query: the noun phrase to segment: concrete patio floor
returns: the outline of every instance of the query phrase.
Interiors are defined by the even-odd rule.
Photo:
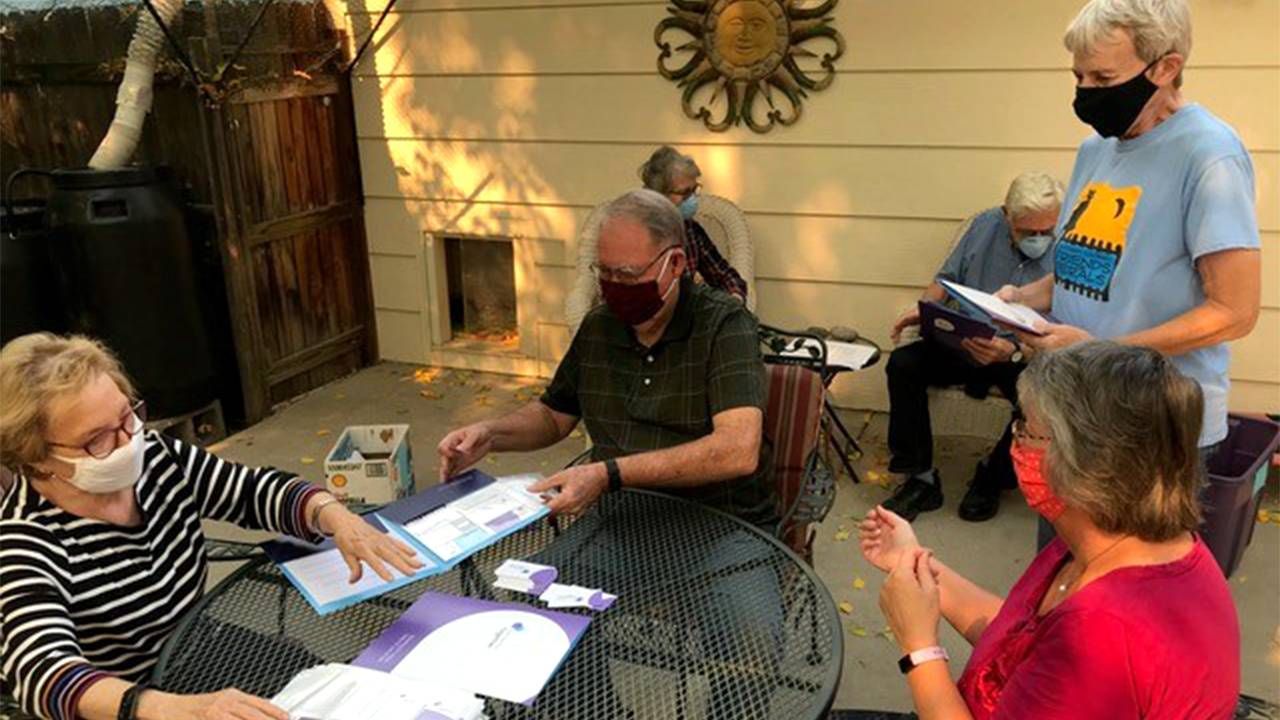
[[[213,447],[221,457],[249,464],[271,465],[295,472],[314,482],[323,483],[323,459],[343,426],[374,423],[410,423],[418,488],[437,482],[436,443],[451,428],[513,409],[535,394],[540,381],[480,373],[444,371],[429,386],[413,381],[414,366],[385,362],[317,390],[284,407],[269,418]],[[845,645],[843,677],[834,707],[909,710],[910,697],[895,664],[900,650],[883,632],[886,627],[876,601],[882,575],[860,558],[854,536],[844,540],[842,530],[854,531],[856,519],[890,494],[888,489],[869,483],[854,485],[842,477],[835,506],[819,532],[815,550],[815,566],[837,603],[850,602],[853,611],[843,616]],[[977,459],[986,449],[981,441],[967,438],[938,438],[937,452],[946,498],[944,509],[920,516],[915,526],[923,543],[935,549],[940,558],[987,589],[1006,592],[1034,554],[1035,517],[1015,493],[1007,493],[1000,515],[988,523],[970,524],[958,519],[954,511]],[[1257,526],[1251,547],[1230,583],[1242,625],[1242,692],[1280,703],[1280,525],[1270,523]],[[490,475],[555,471],[584,449],[584,439],[574,436],[553,448],[533,453],[494,456],[480,465]],[[868,470],[883,472],[885,416],[851,411],[845,417],[853,432],[861,431],[865,455],[859,463],[864,479]],[[966,642],[943,622],[943,642],[952,654],[952,674],[957,677],[970,652]],[[210,522],[211,537],[266,538]],[[224,577],[235,566],[215,563],[209,586]],[[1274,484],[1267,489],[1263,505],[1274,510],[1278,501]]]

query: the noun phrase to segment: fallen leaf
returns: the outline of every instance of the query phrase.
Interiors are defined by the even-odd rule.
[[[321,429],[316,431],[316,435],[321,437],[326,436],[331,434],[331,430],[327,429]]]
[[[440,377],[443,371],[439,368],[432,368],[424,367],[414,371],[412,377],[415,382],[422,384],[430,384],[436,382]]]
[[[852,584],[855,590],[864,590],[866,586],[865,580],[860,577],[855,577]]]
[[[1241,584],[1243,584],[1247,582],[1248,578],[1248,576],[1242,575],[1237,577],[1237,582]]]
[[[580,429],[576,429],[570,432],[570,437],[579,438],[583,437],[583,433]]]
[[[486,459],[490,464],[496,464],[498,461],[497,457],[493,455],[489,455]]]
[[[836,542],[840,542],[847,541],[851,535],[851,531],[844,526],[840,526],[836,532],[834,538]]]
[[[475,385],[473,389],[474,393],[478,395],[488,393],[492,388],[491,386],[483,384]]]
[[[302,457],[300,460],[302,464],[307,465],[313,464],[317,461],[312,457]]]
[[[492,406],[492,398],[486,395],[479,395],[474,398],[474,403],[477,405],[487,407]]]
[[[421,390],[419,394],[424,398],[430,400],[438,400],[443,398],[443,394],[435,391],[425,389]]]
[[[337,393],[334,398],[341,400],[346,398],[346,397],[345,393]]]
[[[1260,509],[1257,513],[1257,522],[1262,524],[1268,523],[1271,519],[1271,515],[1268,511],[1264,509]]]
[[[838,604],[838,608],[840,612],[847,615],[852,614],[853,610],[853,606],[851,602],[843,601]]]
[[[852,635],[859,637],[868,637],[868,632],[866,628],[860,625],[854,625],[849,630]]]

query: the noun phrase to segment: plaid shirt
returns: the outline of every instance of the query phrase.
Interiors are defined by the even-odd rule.
[[[691,218],[685,222],[686,237],[685,248],[688,261],[689,276],[696,277],[699,273],[707,285],[745,300],[747,296],[747,285],[740,275],[720,253],[704,228]]]
[[[602,305],[588,313],[541,401],[554,411],[582,418],[593,442],[592,456],[595,461],[683,445],[711,434],[713,415],[738,407],[766,408],[767,396],[766,375],[760,352],[757,322],[741,303],[686,278],[681,280],[679,300],[672,318],[661,338],[649,349],[640,344],[632,331]],[[761,456],[756,472],[747,477],[690,488],[669,489],[671,493],[720,509],[760,526],[767,526],[777,519],[767,443],[762,441]]]

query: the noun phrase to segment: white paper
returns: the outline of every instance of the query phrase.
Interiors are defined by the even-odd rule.
[[[826,340],[827,356],[826,366],[831,367],[841,367],[853,370],[858,370],[864,367],[878,351],[876,347],[865,344]],[[810,352],[809,346],[814,344],[812,340],[804,338],[800,347],[782,351],[781,356],[815,359],[815,354]]]
[[[450,504],[404,525],[406,530],[446,563],[463,554],[482,545],[494,534],[473,522]]]
[[[271,701],[289,713],[291,720],[364,720],[371,717],[380,720],[418,720],[423,717],[445,720],[480,720],[484,717],[482,700],[467,692],[420,680],[409,681],[377,670],[338,664],[329,664],[302,671]]]
[[[392,670],[395,675],[410,680],[426,680],[517,703],[527,702],[538,694],[570,649],[572,641],[559,624],[542,615],[514,610],[497,610],[470,614],[453,620],[434,630],[417,644]]]
[[[976,306],[994,319],[1004,323],[1035,334],[1043,334],[1041,327],[1048,321],[1036,311],[1022,304],[1006,302],[992,294],[945,280],[938,280],[946,289]]]
[[[496,579],[494,587],[525,593],[539,594],[547,588],[554,580],[558,574],[558,570],[551,566],[513,559],[507,559],[495,571]]]
[[[616,600],[617,596],[598,589],[579,586],[553,583],[538,598],[551,609],[579,607],[595,610],[605,610]]]
[[[375,592],[383,586],[400,581],[405,577],[398,569],[388,567],[392,575],[392,581],[385,581],[367,565],[363,564],[361,578],[354,583],[349,583],[350,570],[337,547],[288,561],[281,565],[300,589],[314,599],[316,605],[322,606]],[[417,573],[422,573],[435,567],[435,563],[419,552],[414,555],[423,566]]]

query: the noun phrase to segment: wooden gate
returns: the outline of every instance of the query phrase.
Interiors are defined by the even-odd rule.
[[[377,353],[359,172],[345,38],[321,1],[280,4],[204,3],[202,12],[188,11],[180,29],[180,42],[206,80],[224,66],[233,70],[211,103],[167,53],[157,80],[155,107],[145,126],[137,161],[172,166],[190,201],[216,221],[216,235],[208,240],[221,258],[226,304],[209,315],[231,318],[213,331],[217,350],[236,349],[225,375],[237,375],[244,419],[251,424],[264,416],[272,406],[375,361]],[[135,20],[120,8],[105,4],[0,13],[7,28],[0,36],[0,58],[5,70],[0,82],[0,170],[84,166],[110,123],[124,55]],[[223,39],[240,39],[240,61]],[[17,195],[32,195],[33,186],[25,184]]]
[[[241,374],[246,386],[246,399],[256,398],[267,406],[257,407],[247,402],[246,415],[257,418],[269,407],[372,362],[377,356],[370,283],[349,84],[332,78],[320,82],[294,83],[242,91],[213,113],[213,141],[223,192],[225,265],[231,294],[245,298],[233,323],[241,352]]]

